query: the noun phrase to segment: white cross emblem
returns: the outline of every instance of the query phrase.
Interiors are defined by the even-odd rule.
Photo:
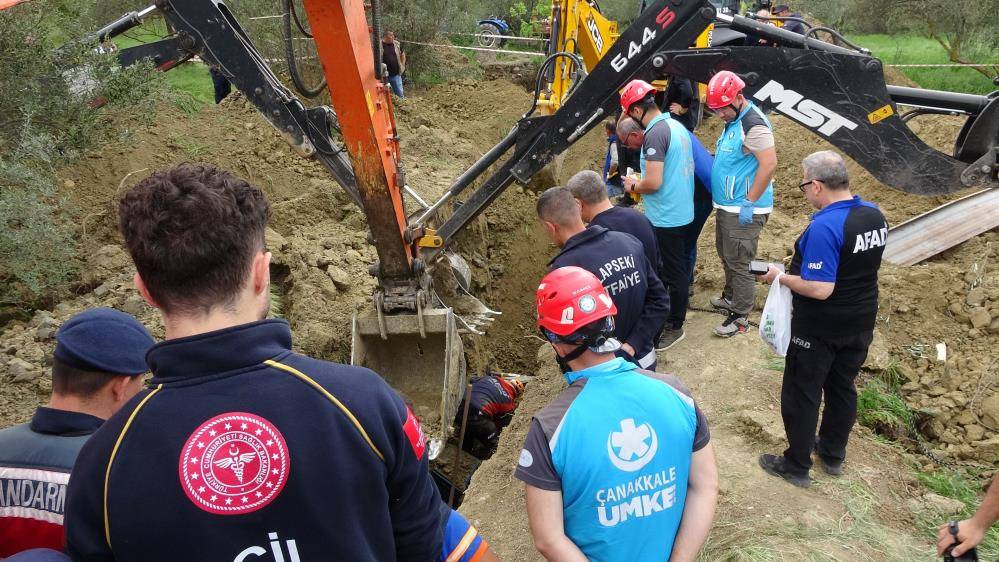
[[[609,457],[613,465],[622,471],[633,472],[639,470],[653,459],[658,449],[658,441],[656,433],[650,424],[646,423],[637,425],[634,419],[629,418],[620,421],[620,431],[613,431],[608,435],[607,448]]]

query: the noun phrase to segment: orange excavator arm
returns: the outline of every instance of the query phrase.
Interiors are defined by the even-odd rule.
[[[376,76],[376,69],[380,69],[382,61],[375,61],[371,36],[362,0],[305,0],[304,3],[323,70],[329,84],[330,95],[337,114],[344,146],[352,164],[362,205],[378,255],[377,275],[381,282],[388,309],[401,308],[414,309],[406,303],[392,301],[415,293],[413,284],[420,277],[413,272],[414,247],[406,237],[407,222],[401,191],[404,181],[399,164],[399,147],[389,88]]]

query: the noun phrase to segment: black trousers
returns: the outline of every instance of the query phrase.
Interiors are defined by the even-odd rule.
[[[694,281],[694,273],[697,257],[697,245],[699,237],[708,218],[713,210],[712,200],[710,194],[695,190],[703,190],[699,183],[695,185],[694,212],[694,220],[689,226],[686,238],[686,249],[689,265],[689,280],[692,285]]]
[[[829,462],[838,463],[844,460],[849,436],[856,419],[857,397],[855,378],[864,362],[873,338],[873,330],[840,337],[821,338],[793,332],[786,357],[781,396],[781,411],[789,446],[784,453],[788,469],[797,475],[807,475],[812,464],[811,457],[818,422],[820,402],[824,396],[825,406],[818,432],[820,446],[819,455]]]
[[[231,93],[231,84],[223,75],[211,67],[209,70],[213,83],[215,99],[215,103],[218,104]]]
[[[689,297],[690,272],[689,249],[688,238],[692,236],[692,223],[687,225],[678,227],[653,227],[661,256],[660,278],[665,286],[670,298],[670,310],[666,324],[667,328],[676,329],[682,327],[685,320]]]

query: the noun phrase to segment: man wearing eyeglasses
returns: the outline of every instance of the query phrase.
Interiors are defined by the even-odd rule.
[[[807,156],[802,162],[803,180],[799,187],[807,201],[817,209],[808,227],[796,242],[789,273],[781,273],[773,264],[759,280],[771,283],[777,278],[794,293],[791,340],[786,357],[781,397],[781,410],[789,446],[782,455],[764,454],[758,460],[764,471],[805,489],[810,485],[811,455],[814,447],[825,473],[836,476],[841,474],[848,438],[856,418],[857,395],[854,380],[867,355],[872,339],[878,305],[878,273],[888,232],[887,222],[877,206],[851,194],[845,161],[833,151],[820,151]],[[816,438],[820,402],[824,394],[825,408]]]

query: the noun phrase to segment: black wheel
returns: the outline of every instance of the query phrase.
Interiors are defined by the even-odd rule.
[[[497,48],[501,47],[504,41],[501,31],[495,24],[489,23],[481,23],[479,26],[479,33],[477,36],[478,43],[481,47],[490,48]]]

